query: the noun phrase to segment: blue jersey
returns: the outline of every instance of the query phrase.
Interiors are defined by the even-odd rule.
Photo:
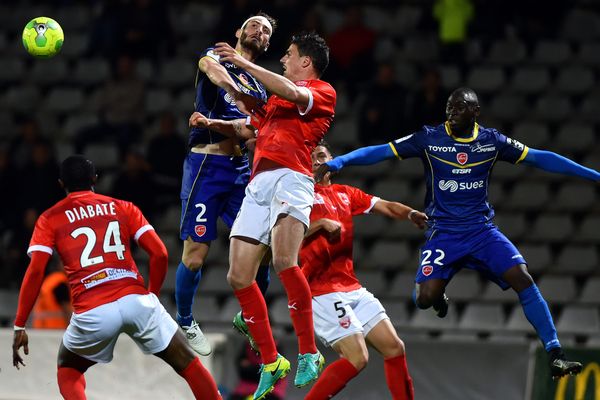
[[[468,138],[461,138],[451,135],[449,127],[445,123],[436,127],[426,126],[417,132],[389,143],[397,158],[420,157],[424,165],[426,184],[425,211],[430,219],[429,223],[430,229],[438,229],[448,231],[462,231],[479,228],[493,219],[494,211],[488,200],[488,190],[490,174],[495,163],[500,160],[515,163],[521,162],[527,154],[528,147],[513,139],[507,137],[494,129],[486,128],[475,124],[472,136]]]
[[[209,118],[227,120],[246,118],[246,115],[239,111],[234,101],[225,90],[213,84],[210,80],[203,72],[198,69],[196,79],[196,85],[195,110]],[[234,81],[243,92],[267,102],[267,94],[263,85],[259,82],[248,72],[228,62],[221,63]],[[217,143],[228,138],[221,134],[205,128],[195,127],[191,129],[189,141],[190,147],[200,144],[206,144]],[[208,48],[200,54],[199,58],[210,57],[219,63],[219,56],[213,53],[213,48]]]

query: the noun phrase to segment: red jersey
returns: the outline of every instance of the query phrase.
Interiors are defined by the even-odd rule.
[[[361,284],[355,276],[352,257],[353,251],[353,225],[352,216],[369,213],[372,208],[379,199],[356,188],[345,185],[333,184],[329,186],[315,185],[315,198],[310,218],[311,222],[324,218],[331,219],[340,222],[342,226],[340,239],[334,242],[330,242],[324,229],[319,231],[304,240],[300,253],[300,264],[309,284],[313,297],[333,292],[347,292],[361,288]]]
[[[312,177],[312,170],[311,153],[319,142],[323,138],[333,119],[336,100],[336,92],[330,84],[321,80],[295,81],[296,86],[308,88],[310,95],[309,104],[304,111],[300,110],[296,104],[281,98],[276,95],[272,95],[265,106],[266,115],[258,120],[258,133],[253,164],[253,176],[262,159],[267,159],[283,166]]]
[[[131,255],[130,238],[138,239],[144,232],[153,229],[138,208],[132,203],[97,194],[91,191],[81,191],[68,194],[66,198],[44,212],[38,219],[27,252],[41,251],[51,254],[55,247],[63,262],[71,290],[74,312],[80,313],[130,294],[147,294],[143,279]]]

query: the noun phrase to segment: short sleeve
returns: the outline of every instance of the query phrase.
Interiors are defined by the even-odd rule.
[[[366,193],[359,189],[354,187],[347,186],[347,194],[350,199],[350,202],[352,215],[356,215],[365,214],[369,213],[379,198]]]
[[[520,142],[514,139],[509,138],[504,135],[500,133],[496,133],[498,142],[498,159],[501,160],[516,164],[522,161],[526,156],[529,150],[527,146]]]
[[[136,242],[145,232],[155,229],[149,223],[144,216],[140,209],[132,203],[128,202],[123,202],[122,204],[126,211],[128,218],[128,223],[131,234]]]
[[[310,85],[306,85],[305,81],[301,81],[296,84],[309,93],[309,102],[305,110],[301,110],[299,107],[299,114],[303,116],[308,114],[315,115],[334,115],[334,111],[336,102],[336,93],[334,88],[330,85],[324,82],[318,82],[321,84]]]
[[[211,47],[206,49],[199,54],[199,59],[202,59],[206,57],[212,58],[214,60],[218,62],[220,62],[220,56],[214,53],[214,48]]]
[[[421,156],[422,152],[421,137],[424,135],[421,133],[414,133],[409,135],[399,138],[389,143],[389,144],[397,158],[402,159]]]
[[[55,244],[55,236],[49,220],[46,214],[42,214],[37,220],[27,252],[28,256],[31,256],[32,252],[39,251],[52,255]]]

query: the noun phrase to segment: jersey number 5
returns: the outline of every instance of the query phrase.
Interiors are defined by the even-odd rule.
[[[91,257],[91,253],[96,243],[96,232],[89,227],[80,227],[71,232],[71,237],[76,238],[81,235],[85,235],[87,238],[87,242],[80,257],[80,261],[81,267],[86,267],[102,263],[104,259],[102,255]],[[114,252],[119,260],[123,260],[124,258],[125,247],[121,241],[119,225],[118,221],[112,221],[108,223],[103,242],[103,252],[106,253]]]

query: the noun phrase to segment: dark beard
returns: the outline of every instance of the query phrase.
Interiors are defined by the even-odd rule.
[[[251,39],[248,39],[248,36],[243,32],[242,31],[240,38],[240,42],[241,46],[252,53],[254,57],[252,58],[255,58],[265,52],[265,50],[262,46]]]

